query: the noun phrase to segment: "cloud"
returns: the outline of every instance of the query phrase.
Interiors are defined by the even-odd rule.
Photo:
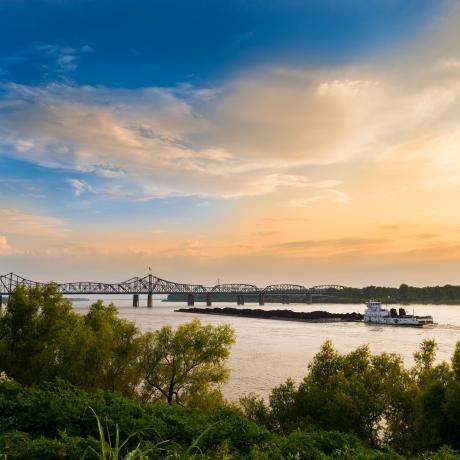
[[[307,187],[330,190],[302,200],[304,205],[328,195],[328,202],[350,202],[350,196],[337,189],[342,178],[335,174],[330,178],[327,168],[363,162],[397,165],[417,161],[420,166],[408,179],[418,176],[420,185],[440,177],[449,169],[452,178],[460,173],[460,160],[456,151],[460,138],[460,54],[456,45],[460,39],[460,8],[455,7],[436,33],[429,29],[425,36],[390,56],[350,66],[322,69],[282,67],[274,63],[232,77],[215,88],[196,88],[186,84],[171,88],[152,87],[132,89],[96,87],[87,85],[49,83],[41,86],[3,84],[0,89],[0,146],[6,151],[13,149],[18,157],[44,166],[96,174],[112,181],[106,192],[106,196],[121,196],[141,200],[169,196],[185,196],[242,198]],[[36,45],[41,52],[53,58],[64,72],[77,66],[79,54],[93,51],[89,46],[78,48],[53,45]],[[298,200],[293,205],[302,207],[302,201]],[[80,195],[85,190],[74,188]]]
[[[64,222],[60,219],[52,217],[31,214],[23,213],[19,211],[11,209],[0,208],[0,232],[4,234],[13,235],[23,235],[37,237],[64,237],[68,232],[64,226]]]
[[[76,70],[78,66],[79,55],[82,53],[89,53],[94,51],[91,46],[87,45],[77,48],[73,47],[69,47],[53,44],[36,44],[32,49],[53,59],[59,71],[64,73]]]
[[[340,203],[345,203],[349,202],[352,198],[349,195],[342,191],[338,190],[328,190],[328,191],[332,196],[331,200]]]
[[[424,240],[427,239],[432,239],[437,238],[441,235],[439,235],[435,233],[422,233],[415,235],[416,238]]]
[[[326,201],[340,203],[344,204],[352,200],[351,196],[339,190],[334,189],[330,189],[321,195],[315,195],[307,198],[297,199],[293,199],[289,201],[290,207],[297,208],[307,207],[312,203],[322,201]]]
[[[272,245],[269,247],[276,248],[291,249],[295,250],[302,249],[307,249],[315,247],[330,247],[334,248],[347,249],[361,247],[366,247],[385,243],[389,240],[377,238],[339,238],[341,239],[318,240],[308,240],[285,242]]]
[[[0,235],[0,255],[11,255],[13,252],[12,247],[9,245],[5,236]]]
[[[281,187],[309,187],[322,188],[340,185],[340,180],[323,179],[312,181],[301,175],[281,172],[277,160],[251,158],[230,150],[224,145],[202,145],[200,140],[191,140],[213,130],[211,123],[193,104],[208,103],[209,96],[201,90],[188,89],[148,88],[136,90],[124,90],[51,84],[43,87],[30,87],[14,84],[3,85],[4,94],[0,109],[0,143],[7,148],[14,148],[18,156],[44,166],[97,174],[116,181],[112,195],[123,191],[123,195],[145,199],[166,196],[192,196],[233,198],[271,193]],[[288,160],[286,167],[293,166]]]
[[[266,250],[271,251],[276,251],[281,255],[287,257],[299,258],[308,257],[329,257],[352,253],[361,254],[376,254],[388,249],[389,240],[382,238],[348,237],[350,238],[324,239],[317,239],[290,241],[273,244],[267,247]]]
[[[82,193],[87,192],[95,193],[94,192],[94,188],[83,180],[75,179],[71,179],[67,181],[71,186],[73,188],[74,194],[76,197],[80,197]]]

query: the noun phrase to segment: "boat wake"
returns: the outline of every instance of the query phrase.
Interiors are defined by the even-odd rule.
[[[424,329],[428,329],[435,328],[439,330],[440,329],[451,330],[456,331],[460,331],[460,326],[456,325],[448,324],[432,324],[434,325],[430,325],[424,326]]]

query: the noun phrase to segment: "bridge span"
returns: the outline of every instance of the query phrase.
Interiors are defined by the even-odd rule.
[[[108,283],[87,281],[79,282],[55,283],[63,295],[79,295],[83,294],[92,295],[121,295],[133,295],[133,307],[139,307],[139,295],[147,295],[147,306],[152,307],[153,294],[186,294],[188,306],[193,306],[195,301],[195,295],[204,295],[208,306],[212,306],[212,295],[223,294],[235,295],[238,305],[243,305],[247,295],[253,295],[258,296],[259,305],[264,305],[265,295],[280,295],[283,303],[289,303],[289,295],[304,295],[306,303],[311,303],[313,297],[333,295],[344,289],[346,286],[336,285],[319,285],[311,287],[295,284],[283,284],[269,285],[263,288],[250,284],[218,284],[212,287],[206,287],[202,285],[171,282],[150,274],[143,277],[134,277],[122,282]],[[9,296],[18,286],[25,286],[30,287],[45,286],[52,283],[35,282],[13,273],[0,276],[0,309],[3,295]]]

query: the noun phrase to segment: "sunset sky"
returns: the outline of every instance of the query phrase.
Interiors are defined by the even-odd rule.
[[[349,285],[460,284],[460,1],[443,0],[0,0],[0,274],[13,271],[38,281],[119,281],[151,271],[166,279],[210,285],[220,282],[246,282],[262,285],[286,281],[310,285],[332,283]]]

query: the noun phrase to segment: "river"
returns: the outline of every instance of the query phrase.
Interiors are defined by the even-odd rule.
[[[176,326],[191,320],[194,316],[199,317],[203,323],[220,324],[225,323],[232,325],[236,333],[236,342],[232,349],[228,365],[231,369],[231,380],[223,388],[224,395],[231,400],[236,400],[242,395],[252,392],[266,397],[272,388],[290,377],[299,382],[306,375],[308,363],[318,351],[324,341],[330,339],[340,352],[348,352],[363,344],[368,344],[373,353],[394,352],[402,356],[407,366],[413,365],[413,354],[422,340],[428,338],[435,338],[439,346],[438,361],[451,359],[457,339],[460,340],[460,306],[448,305],[412,305],[405,308],[409,314],[414,310],[416,315],[432,315],[437,324],[426,328],[413,328],[375,325],[371,326],[360,323],[304,323],[300,322],[208,315],[195,315],[174,312],[178,307],[184,307],[184,303],[166,302],[156,299],[153,308],[149,309],[144,306],[137,308],[131,307],[131,297],[105,297],[104,300],[114,302],[121,316],[133,321],[143,330],[154,330],[166,325]],[[365,305],[322,304],[316,303],[312,305],[302,304],[270,304],[260,307],[256,304],[246,304],[245,308],[288,309],[295,311],[305,311],[324,310],[343,313],[355,311],[363,313]],[[80,301],[74,301],[74,308],[81,313],[85,313],[92,301]],[[216,302],[213,306],[219,307],[228,306],[236,307],[235,304]]]

